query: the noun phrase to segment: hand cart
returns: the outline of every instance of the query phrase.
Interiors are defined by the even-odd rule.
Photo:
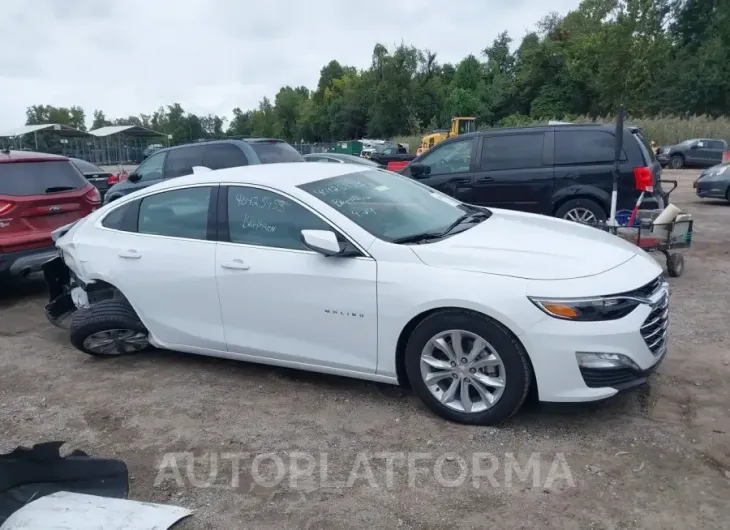
[[[692,239],[693,219],[688,214],[680,214],[674,221],[667,223],[655,224],[654,219],[659,215],[660,211],[648,210],[638,210],[635,222],[631,225],[612,225],[606,222],[590,225],[611,233],[628,241],[648,252],[661,252],[666,257],[666,266],[668,274],[673,277],[680,277],[684,270],[684,258],[682,254],[674,251],[690,248]],[[663,180],[659,183],[669,183],[674,185],[673,189],[664,192],[666,197],[678,186],[676,181]]]
[[[615,155],[613,171],[613,186],[611,198],[610,220],[591,225],[614,234],[631,242],[648,252],[658,251],[663,253],[666,259],[667,273],[673,277],[680,277],[684,270],[684,258],[682,254],[672,251],[691,247],[693,220],[689,214],[680,214],[670,223],[655,224],[654,219],[662,212],[641,210],[639,208],[645,192],[651,192],[653,183],[650,174],[644,175],[648,180],[641,183],[637,182],[637,189],[641,189],[641,195],[626,225],[621,225],[617,222],[616,213],[618,184],[623,146],[624,122],[624,112],[621,108],[617,114],[615,137]],[[664,183],[672,184],[673,188],[667,191],[661,186],[662,195],[667,206],[670,193],[676,189],[678,185],[677,181],[671,180],[661,180],[655,184],[660,186]]]

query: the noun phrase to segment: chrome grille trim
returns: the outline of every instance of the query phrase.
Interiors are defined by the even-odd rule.
[[[669,294],[665,283],[661,281],[659,289],[654,294],[659,293],[659,297],[650,304],[651,310],[640,329],[640,332],[645,343],[654,356],[660,356],[666,350],[669,318]]]

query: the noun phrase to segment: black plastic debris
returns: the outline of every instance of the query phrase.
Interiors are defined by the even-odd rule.
[[[13,513],[35,499],[61,491],[94,495],[113,498],[126,499],[129,492],[128,469],[125,463],[119,460],[92,457],[80,450],[75,450],[67,456],[61,457],[59,449],[66,442],[59,441],[35,444],[32,448],[19,447],[6,454],[0,454],[0,526]]]

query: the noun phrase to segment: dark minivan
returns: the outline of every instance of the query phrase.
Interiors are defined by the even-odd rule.
[[[615,156],[615,126],[595,124],[576,125],[562,124],[551,126],[496,129],[456,136],[441,142],[414,160],[400,172],[466,203],[544,214],[576,221],[590,222],[607,219],[610,212],[613,167]],[[665,206],[659,182],[662,170],[638,128],[625,127],[619,179],[617,211],[632,209],[647,183],[654,189],[646,194],[641,209],[660,209]]]
[[[158,150],[143,162],[135,171],[130,174],[128,179],[112,186],[106,193],[104,201],[105,204],[138,190],[168,179],[192,174],[195,166],[207,167],[211,170],[250,165],[289,162],[305,162],[305,158],[289,144],[282,140],[265,138],[248,138],[241,140],[215,140],[182,145]]]

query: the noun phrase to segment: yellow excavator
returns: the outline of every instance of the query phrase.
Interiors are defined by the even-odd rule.
[[[436,130],[424,136],[420,146],[416,152],[417,156],[421,154],[440,142],[448,138],[462,134],[473,132],[477,129],[475,127],[476,117],[453,117],[451,121],[451,130],[442,129]]]

